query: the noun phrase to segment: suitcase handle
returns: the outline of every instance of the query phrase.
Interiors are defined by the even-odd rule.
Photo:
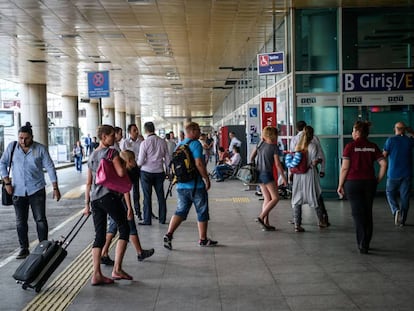
[[[85,218],[85,214],[84,216],[83,212],[78,220],[67,235],[63,237],[63,241],[61,243],[62,247],[65,249],[69,246],[72,241],[77,235],[88,219],[90,215],[89,213]]]

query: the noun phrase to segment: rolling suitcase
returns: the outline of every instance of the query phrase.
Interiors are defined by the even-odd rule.
[[[62,239],[58,241],[49,241],[47,240],[41,241],[31,253],[21,264],[16,270],[13,276],[17,283],[22,284],[22,289],[32,288],[39,293],[42,287],[68,254],[66,249],[86,222],[89,216],[84,217],[83,213],[80,218],[72,228],[66,237],[62,237]]]

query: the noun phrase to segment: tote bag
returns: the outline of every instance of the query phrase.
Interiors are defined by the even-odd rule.
[[[237,178],[241,181],[246,184],[249,184],[256,183],[257,180],[256,171],[255,165],[252,163],[250,163],[240,168],[237,173]]]
[[[107,154],[107,158],[102,158],[99,164],[98,168],[96,172],[96,181],[95,179],[96,184],[101,185],[113,191],[120,193],[125,193],[131,191],[132,184],[130,179],[127,174],[125,176],[121,177],[118,175],[113,165],[112,158],[113,149],[110,149]]]
[[[7,206],[13,205],[13,194],[9,194],[6,190],[4,180],[2,183],[2,205]],[[10,159],[8,165],[8,174],[9,176],[12,161],[14,152],[17,144],[17,141],[15,141],[11,152]]]

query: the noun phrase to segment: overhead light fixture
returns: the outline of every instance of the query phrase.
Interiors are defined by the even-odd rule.
[[[149,4],[154,2],[154,0],[127,0],[128,3],[133,4]]]
[[[77,34],[62,34],[58,36],[62,39],[73,39],[79,37],[79,35]]]

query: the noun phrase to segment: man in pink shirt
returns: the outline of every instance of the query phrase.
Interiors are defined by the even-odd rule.
[[[144,198],[143,203],[143,221],[139,225],[151,225],[152,207],[152,188],[153,186],[158,199],[159,215],[159,223],[165,224],[166,218],[166,201],[164,191],[165,170],[171,160],[165,140],[159,137],[155,133],[155,128],[153,122],[146,122],[144,125],[144,130],[147,138],[141,143],[137,163],[141,170],[140,176],[141,178],[141,186]]]

